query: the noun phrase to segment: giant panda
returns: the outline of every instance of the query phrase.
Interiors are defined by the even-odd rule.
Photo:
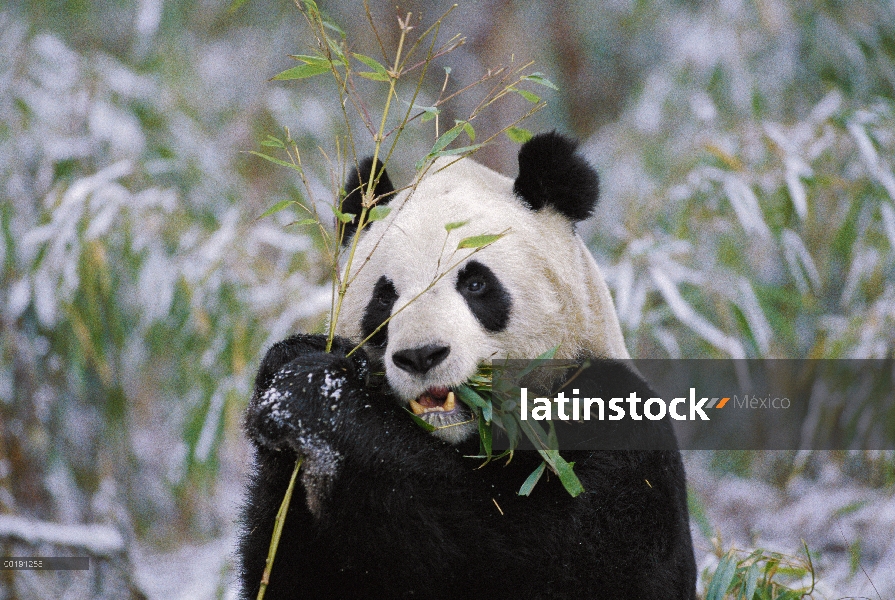
[[[649,386],[623,362],[628,355],[609,291],[591,254],[575,231],[575,224],[593,213],[598,193],[598,176],[565,136],[551,133],[535,136],[519,149],[519,174],[514,181],[469,159],[440,158],[412,185],[397,194],[385,173],[377,178],[375,193],[392,208],[387,217],[364,228],[356,246],[352,282],[344,297],[332,352],[326,353],[324,335],[296,335],[272,346],[260,364],[245,424],[256,454],[242,514],[238,555],[243,599],[256,598],[276,516],[298,456],[303,460],[265,598],[516,598],[695,599],[695,565],[688,520],[684,468],[667,421],[659,423],[666,450],[578,451],[567,456],[586,491],[573,499],[556,478],[543,478],[528,497],[517,495],[521,484],[542,459],[535,453],[519,451],[506,466],[502,460],[479,468],[477,425],[452,392],[484,362],[500,356],[534,357],[558,345],[557,357],[590,359],[581,379],[600,389],[614,386],[649,397]],[[360,213],[360,189],[371,177],[371,159],[349,178],[343,212]],[[479,251],[455,250],[460,238],[506,231],[503,237]],[[404,410],[408,407],[439,429],[427,433]],[[355,353],[345,356],[391,315],[392,319]],[[464,224],[447,232],[446,223]]]

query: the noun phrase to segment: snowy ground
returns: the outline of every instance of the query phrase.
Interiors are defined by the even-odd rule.
[[[749,550],[758,547],[771,551],[804,556],[802,539],[812,552],[819,555],[816,561],[818,583],[814,598],[850,598],[895,599],[895,496],[890,492],[863,487],[843,475],[842,470],[830,464],[814,482],[797,477],[782,489],[757,480],[711,474],[704,464],[704,457],[690,453],[687,462],[689,483],[702,502],[713,530],[719,535],[724,549],[735,547]],[[699,568],[713,567],[717,560],[712,552],[713,542],[701,535],[698,527],[693,526],[694,540]]]

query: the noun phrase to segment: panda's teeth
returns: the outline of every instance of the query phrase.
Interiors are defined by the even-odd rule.
[[[443,411],[448,412],[455,410],[455,396],[453,391],[449,391],[446,399],[443,405]]]
[[[426,412],[423,406],[415,400],[411,399],[409,403],[412,411],[416,415],[420,415]]]

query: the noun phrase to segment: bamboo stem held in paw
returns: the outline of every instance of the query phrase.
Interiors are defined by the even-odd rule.
[[[292,473],[289,484],[277,514],[274,529],[262,578],[257,597],[257,600],[263,600],[269,582],[274,561],[284,525],[285,519],[292,496],[296,479],[303,460],[299,458]]]

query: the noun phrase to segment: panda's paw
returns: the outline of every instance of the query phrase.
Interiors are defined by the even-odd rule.
[[[269,348],[260,364],[255,380],[255,390],[263,390],[269,387],[272,379],[285,365],[302,356],[326,352],[327,336],[316,334],[297,334],[278,342]],[[331,353],[335,355],[345,355],[353,348],[353,344],[344,338],[336,337],[333,341]],[[360,350],[359,355],[353,362],[366,359]]]
[[[366,359],[362,352],[347,358],[339,347],[332,353],[317,351],[304,352],[284,363],[272,374],[259,375],[257,385],[248,409],[246,424],[249,436],[262,446],[274,449],[289,447],[302,456],[319,446],[319,440],[325,441],[331,438],[345,409],[359,396],[363,396],[363,384],[367,369]],[[261,369],[272,368],[267,361],[272,348]]]

